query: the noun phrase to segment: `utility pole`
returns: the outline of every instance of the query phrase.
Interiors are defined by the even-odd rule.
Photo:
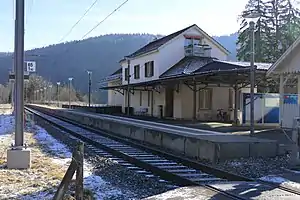
[[[24,117],[23,112],[24,114],[24,0],[16,0],[16,16],[15,25],[16,27],[15,32],[16,30],[15,37],[15,54],[14,58],[15,68],[15,79],[16,93],[15,100],[16,98],[15,105],[15,121],[16,119],[15,128],[15,146],[18,147],[23,147],[24,137],[23,133]]]
[[[91,84],[91,78],[92,72],[91,71],[87,71],[89,80],[88,81],[88,105],[90,108],[91,104],[90,106],[91,102],[91,86],[92,82]]]
[[[30,168],[31,165],[30,150],[24,147],[24,17],[24,0],[16,0],[15,6],[16,4],[15,33],[15,46],[14,59],[16,91],[15,104],[15,143],[13,147],[7,151],[7,167],[10,168],[22,169],[26,168]]]

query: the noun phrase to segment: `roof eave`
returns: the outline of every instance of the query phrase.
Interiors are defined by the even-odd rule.
[[[296,41],[285,51],[275,63],[271,66],[266,75],[266,76],[270,76],[276,69],[287,57],[292,51],[300,45],[300,37],[298,37]]]
[[[131,59],[136,59],[147,55],[155,53],[159,51],[159,49],[156,49],[145,53],[134,56],[133,57],[125,56],[126,57],[119,62],[120,63],[121,63],[127,60],[126,59],[126,58]]]

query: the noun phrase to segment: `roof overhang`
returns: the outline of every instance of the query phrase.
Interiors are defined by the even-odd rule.
[[[287,58],[291,55],[292,55],[293,51],[300,46],[300,36],[283,54],[281,56],[270,68],[267,72],[266,76],[269,76],[274,73],[274,74],[278,74],[279,72],[277,71]]]
[[[230,84],[232,85],[237,83],[250,82],[250,81],[249,77],[251,68],[249,66],[248,68],[244,67],[246,68],[242,68],[231,70],[221,70],[223,71],[218,70],[199,73],[190,75],[184,74],[177,76],[162,78],[156,80],[145,82],[130,84],[129,86],[134,88],[143,87],[153,87],[157,85],[162,85],[167,84],[171,82],[177,82],[177,83],[186,81],[187,82],[199,82],[207,84],[209,83],[213,83],[218,84],[216,83]],[[99,89],[106,90],[123,89],[127,89],[129,85],[125,84],[124,85],[112,86],[108,86],[99,88]],[[256,70],[256,77],[264,77],[266,72],[266,70]],[[219,82],[212,78],[213,77],[223,77],[227,78],[228,81]],[[211,81],[208,79],[212,77]]]
[[[156,49],[151,51],[150,51],[146,53],[140,54],[135,56],[129,57],[131,56],[126,56],[118,62],[121,64],[125,62],[129,59],[130,60],[131,59],[135,59],[148,55],[155,53],[159,51],[160,50]]]

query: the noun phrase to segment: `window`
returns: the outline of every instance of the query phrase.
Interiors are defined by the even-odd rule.
[[[211,109],[212,107],[212,89],[203,89],[199,91],[199,110],[202,109]]]
[[[145,63],[145,77],[152,77],[154,74],[154,61],[150,61],[150,62]]]
[[[186,37],[184,46],[187,47],[197,46],[202,44],[202,40],[199,38],[187,38]]]
[[[128,68],[125,68],[125,72],[124,77],[125,75],[125,81],[128,81],[128,77],[129,73]]]
[[[135,65],[134,68],[134,79],[139,79],[140,77],[140,65]]]

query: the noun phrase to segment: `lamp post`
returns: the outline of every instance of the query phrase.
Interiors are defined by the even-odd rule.
[[[90,106],[91,102],[91,86],[92,82],[91,84],[91,78],[92,72],[91,71],[87,71],[89,80],[88,81],[88,105],[90,108],[91,104]]]
[[[49,85],[49,90],[48,95],[49,105],[51,103],[52,95],[52,85]]]
[[[71,86],[73,78],[71,76],[69,79],[68,77],[69,85],[69,110],[71,107]]]
[[[57,84],[57,104],[59,108],[59,90],[60,82],[55,83]]]
[[[254,64],[255,60],[255,25],[257,21],[258,21],[260,16],[259,13],[251,13],[243,16],[249,24],[250,33],[249,38],[250,36],[250,44],[251,48],[250,59],[250,101],[250,136],[253,136],[254,134],[255,129],[254,126],[254,97],[255,77],[255,68]]]
[[[43,90],[43,104],[46,104],[47,92],[47,87],[44,87]]]

